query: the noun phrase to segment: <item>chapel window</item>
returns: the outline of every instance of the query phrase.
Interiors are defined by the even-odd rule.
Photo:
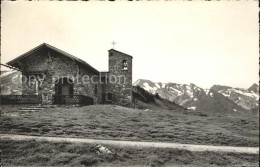
[[[112,93],[108,93],[107,95],[107,99],[108,101],[112,101]]]
[[[97,89],[97,85],[95,85],[95,88],[94,91],[96,95],[98,91]]]
[[[38,95],[39,93],[39,83],[37,79],[35,82],[35,87],[36,93],[34,94]]]

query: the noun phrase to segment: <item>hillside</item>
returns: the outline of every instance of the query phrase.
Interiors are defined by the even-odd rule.
[[[133,89],[133,96],[135,103],[135,108],[142,109],[157,109],[162,108],[160,109],[178,110],[184,110],[185,108],[177,104],[166,99],[162,98],[157,94],[154,95],[150,93],[144,89],[139,86],[134,86]]]
[[[11,134],[51,136],[85,138],[138,141],[171,142],[186,144],[203,144],[212,145],[235,146],[242,146],[255,147],[259,146],[259,122],[258,118],[250,116],[237,116],[218,114],[196,112],[188,110],[178,110],[154,109],[152,110],[134,109],[113,105],[94,105],[78,107],[68,106],[59,106],[52,108],[47,108],[41,111],[18,111],[17,109],[26,107],[19,105],[2,105],[2,117],[0,117],[0,134]]]
[[[21,84],[18,83],[19,79],[21,79],[21,72],[16,71],[14,70],[10,70],[12,71],[7,71],[3,72],[0,76],[1,90],[1,94],[4,95],[20,95],[22,93],[22,89]],[[16,82],[13,82],[14,81]]]
[[[144,80],[140,79],[134,83],[135,86],[139,86],[146,90],[152,94],[157,94],[161,97],[189,109],[204,111],[218,112],[222,113],[243,114],[258,114],[258,97],[259,99],[258,91],[259,89],[257,84],[252,85],[249,89],[245,89],[235,88],[224,86],[218,86],[214,85],[209,89],[204,89],[199,87],[194,84],[190,84],[164,83],[158,82],[160,83],[155,83],[149,80]]]

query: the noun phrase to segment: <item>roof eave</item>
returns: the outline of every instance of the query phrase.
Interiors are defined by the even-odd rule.
[[[40,49],[41,49],[41,48],[46,46],[46,43],[44,43],[30,50],[25,53],[10,61],[5,64],[11,65],[23,58],[36,51]]]
[[[57,52],[73,60],[77,61],[77,62],[82,64],[82,65],[87,67],[88,68],[92,71],[98,74],[100,72],[93,67],[84,61],[70,54],[55,47],[45,43],[44,43],[40,45],[19,56],[16,58],[6,63],[6,64],[11,65],[15,64],[16,62],[37,51],[40,49],[45,48],[43,47],[48,48]]]

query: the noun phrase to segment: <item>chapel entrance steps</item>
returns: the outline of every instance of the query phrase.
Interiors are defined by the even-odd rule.
[[[41,111],[48,108],[54,108],[57,106],[55,105],[40,105],[38,106],[31,106],[18,109],[17,111],[24,112],[28,112]]]

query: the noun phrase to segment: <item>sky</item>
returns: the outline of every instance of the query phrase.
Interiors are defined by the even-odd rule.
[[[188,84],[193,83],[202,88],[209,88],[213,85],[225,85],[234,87],[247,88],[259,81],[259,64],[259,48],[258,5],[257,1],[249,1],[229,2],[225,1],[217,2],[195,1],[191,2],[179,1],[165,2],[167,1],[151,2],[37,2],[19,2],[2,2],[1,7],[1,62],[5,63],[43,43],[47,43],[75,56],[85,61],[100,71],[108,71],[108,50],[112,48],[112,41],[116,41],[115,49],[133,56],[133,82],[139,79],[147,79],[156,82]]]

